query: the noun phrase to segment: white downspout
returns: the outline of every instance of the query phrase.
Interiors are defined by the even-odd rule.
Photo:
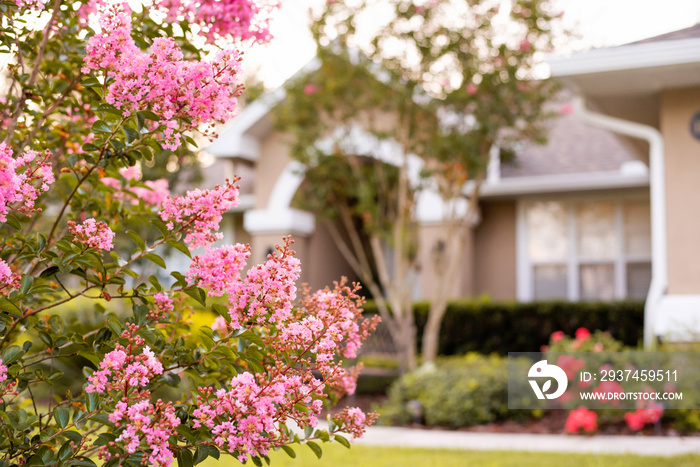
[[[574,99],[574,112],[590,124],[617,133],[645,140],[649,143],[650,184],[651,223],[652,245],[652,279],[645,306],[644,327],[644,347],[648,349],[654,346],[654,329],[656,321],[655,311],[660,300],[666,292],[668,284],[666,220],[664,145],[663,138],[658,130],[650,126],[624,120],[593,112],[585,108],[584,99],[578,96]]]

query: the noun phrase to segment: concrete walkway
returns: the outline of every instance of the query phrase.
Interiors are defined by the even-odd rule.
[[[357,439],[355,443],[364,445],[424,448],[439,448],[473,450],[503,450],[595,453],[654,455],[672,456],[689,453],[700,454],[700,437],[660,437],[638,436],[581,436],[497,433],[480,433],[417,429],[398,427],[370,427],[362,439]]]

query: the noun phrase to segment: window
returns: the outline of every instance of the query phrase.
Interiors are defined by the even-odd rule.
[[[626,298],[642,300],[646,298],[651,278],[651,229],[649,200],[630,201],[587,201],[577,202],[543,201],[522,203],[519,224],[518,294],[520,299],[527,300],[557,299],[603,301]]]

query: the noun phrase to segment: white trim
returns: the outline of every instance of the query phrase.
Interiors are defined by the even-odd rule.
[[[310,235],[315,229],[315,216],[308,212],[290,208],[282,210],[251,210],[244,213],[244,229],[251,234],[272,234],[276,233]]]
[[[553,57],[548,60],[552,77],[564,77],[578,75],[637,69],[689,64],[700,62],[700,38],[692,38],[637,44],[631,44],[623,46],[598,49],[583,52],[567,57]]]
[[[607,171],[605,172],[597,172],[523,177],[501,178],[498,183],[491,184],[487,183],[483,184],[480,195],[484,198],[499,196],[551,193],[575,191],[586,191],[623,188],[648,187],[650,179],[648,175],[639,173],[627,174],[617,171]],[[473,189],[473,182],[466,182],[465,187],[465,194],[470,194]]]
[[[304,174],[306,169],[304,165],[297,161],[291,161],[285,168],[278,178],[274,186],[269,199],[267,209],[272,211],[288,209],[291,205],[292,200],[294,196],[304,179]]]
[[[534,296],[532,284],[533,284],[532,269],[529,259],[528,248],[528,241],[529,243],[526,214],[526,203],[519,199],[516,205],[516,296],[518,301],[527,302],[532,301]]]
[[[489,152],[489,160],[487,168],[486,182],[490,184],[497,183],[501,180],[501,166],[500,149],[497,145],[492,145]]]
[[[650,178],[650,198],[652,238],[652,280],[645,306],[644,337],[644,344],[646,348],[653,347],[654,336],[659,334],[653,329],[657,324],[657,316],[660,311],[656,309],[660,300],[665,294],[668,286],[666,214],[664,142],[661,133],[653,127],[592,112],[586,109],[582,97],[577,97],[574,101],[574,112],[586,122],[594,126],[636,138],[646,140],[649,144]],[[697,52],[700,60],[700,39],[696,39]],[[681,41],[671,41],[676,43]]]

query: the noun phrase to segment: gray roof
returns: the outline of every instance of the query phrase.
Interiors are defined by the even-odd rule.
[[[624,162],[639,160],[629,148],[613,133],[586,125],[573,114],[559,116],[553,123],[549,135],[547,145],[532,145],[517,153],[516,159],[511,163],[502,165],[501,174],[502,178],[598,172],[617,171]]]
[[[640,44],[666,41],[687,39],[700,38],[700,22],[691,27],[679,30],[674,31],[660,35],[648,38],[638,41],[631,43],[634,44]]]

